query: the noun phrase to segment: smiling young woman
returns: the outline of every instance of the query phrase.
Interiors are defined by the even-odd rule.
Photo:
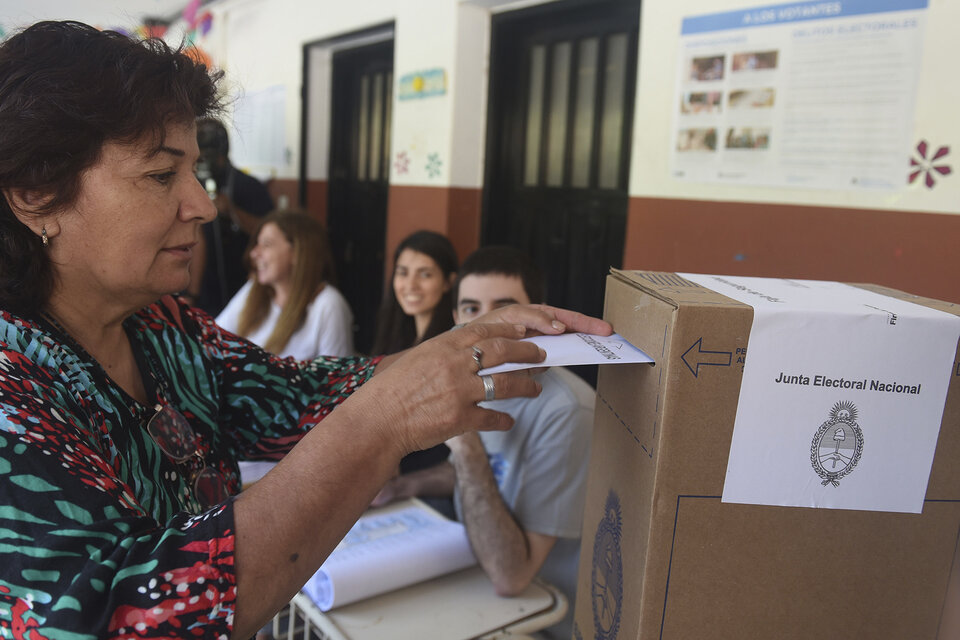
[[[422,230],[413,233],[400,242],[394,253],[394,273],[391,286],[386,288],[379,312],[373,353],[395,353],[446,331],[453,325],[451,288],[458,268],[458,260],[455,249],[446,237],[433,231]]]

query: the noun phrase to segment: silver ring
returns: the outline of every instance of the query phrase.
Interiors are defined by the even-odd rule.
[[[481,371],[483,368],[480,359],[484,353],[478,346],[474,345],[472,348],[472,357],[477,366],[477,372]]]
[[[495,399],[495,387],[493,377],[492,375],[482,375],[481,379],[483,383],[484,391],[484,401],[491,401]]]

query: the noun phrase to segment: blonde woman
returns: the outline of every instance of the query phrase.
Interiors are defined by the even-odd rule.
[[[255,243],[249,253],[252,276],[216,319],[219,325],[280,356],[291,356],[298,360],[312,359],[321,356],[353,356],[352,314],[346,299],[330,282],[332,275],[332,260],[325,229],[321,223],[305,212],[284,209],[265,217],[255,235]]]

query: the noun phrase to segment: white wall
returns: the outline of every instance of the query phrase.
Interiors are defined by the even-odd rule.
[[[247,100],[259,101],[265,93],[284,87],[284,162],[266,164],[241,160],[237,164],[257,175],[292,179],[298,177],[301,112],[302,48],[305,44],[339,36],[391,21],[395,22],[394,96],[392,138],[391,180],[394,184],[479,187],[482,181],[485,132],[490,9],[505,2],[488,0],[479,4],[462,0],[367,0],[354,4],[329,0],[307,3],[294,0],[223,0],[208,6],[214,15],[213,29],[197,42],[227,72],[224,87],[240,106]],[[329,147],[329,91],[331,54],[335,48],[365,44],[360,41],[311,48],[310,73],[311,128],[308,134],[308,178],[326,179]],[[401,76],[430,69],[442,69],[447,75],[446,95],[398,101],[397,89]],[[242,151],[247,133],[232,128],[231,141],[235,151]],[[395,171],[393,164],[399,153],[404,153],[406,172]],[[167,39],[182,37],[183,23]]]
[[[232,91],[251,94],[282,85],[285,162],[277,168],[247,167],[257,173],[268,169],[279,178],[297,178],[299,170],[301,55],[304,44],[388,22],[395,22],[394,96],[391,177],[392,184],[478,187],[482,184],[485,136],[490,13],[536,4],[543,0],[365,0],[359,2],[276,0],[221,0],[209,6],[215,15],[214,28],[200,43],[225,67]],[[746,0],[644,0],[642,8],[638,78],[632,144],[630,195],[644,197],[781,203],[954,213],[960,212],[960,170],[942,179],[935,189],[927,189],[919,182],[894,191],[879,191],[743,186],[682,181],[671,178],[669,163],[671,139],[674,122],[681,20],[685,17],[771,4]],[[956,52],[954,27],[960,23],[960,4],[954,0],[929,0],[912,140],[927,139],[937,146],[948,145],[952,148],[951,164],[960,156],[960,120],[950,107],[960,103],[960,82],[953,81],[952,62]],[[444,96],[398,101],[396,87],[406,73],[441,68],[447,73],[447,92]],[[327,149],[323,132],[310,131],[310,178],[324,179]],[[399,153],[407,155],[407,173],[397,172],[395,162]],[[905,148],[905,168],[911,150]]]
[[[41,20],[76,20],[103,29],[121,30],[131,32],[141,25],[145,16],[166,18],[182,10],[187,2],[182,0],[76,0],[0,0],[0,29],[7,34]]]
[[[276,143],[282,145],[283,162],[278,166],[242,163],[243,168],[261,177],[275,177],[293,179],[299,177],[300,157],[301,99],[303,45],[308,43],[363,29],[393,20],[397,5],[404,0],[364,0],[360,3],[339,2],[330,0],[220,0],[204,7],[215,16],[210,33],[196,41],[226,73],[224,87],[231,97],[241,101],[251,95],[258,97],[282,87],[283,137]],[[178,42],[185,30],[184,23],[177,23],[166,39]],[[236,140],[238,133],[235,129],[231,131],[231,144],[235,149],[244,142]]]
[[[306,178],[310,180],[327,180],[329,173],[329,157],[331,132],[332,90],[332,64],[333,56],[336,51],[374,44],[393,38],[393,27],[377,28],[374,33],[366,33],[353,37],[309,46],[308,55],[309,71],[307,105],[310,112],[307,124],[307,155]]]
[[[449,185],[452,160],[451,147],[453,112],[453,96],[460,82],[454,75],[456,60],[456,19],[457,3],[452,0],[406,0],[397,15],[394,66],[394,92],[392,153],[394,158],[403,153],[408,160],[407,173],[391,168],[391,183],[402,185],[424,184]],[[433,69],[440,69],[446,73],[446,94],[405,100],[399,99],[398,89],[401,79],[408,74]]]
[[[450,177],[451,186],[468,187],[481,187],[483,180],[485,148],[490,46],[490,13],[482,8],[463,3],[458,10],[457,21],[457,56],[453,76],[458,80],[454,97],[454,118],[452,124],[451,151],[455,160]]]

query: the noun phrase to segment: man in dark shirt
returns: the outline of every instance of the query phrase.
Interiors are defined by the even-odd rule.
[[[218,218],[203,226],[202,247],[194,262],[196,266],[188,296],[192,297],[194,304],[212,315],[218,314],[249,277],[243,258],[251,236],[257,227],[260,219],[274,208],[274,203],[266,187],[257,179],[233,167],[228,158],[229,140],[226,129],[220,121],[208,118],[197,122],[197,136],[201,157],[198,166],[198,178],[207,188],[218,209]]]

